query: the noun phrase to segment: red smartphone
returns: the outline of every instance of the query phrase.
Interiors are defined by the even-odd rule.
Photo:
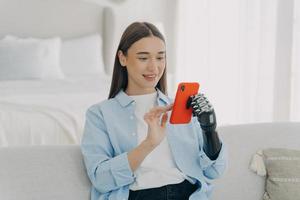
[[[173,124],[185,124],[190,122],[191,121],[192,113],[192,108],[187,109],[186,105],[189,97],[197,94],[200,86],[199,83],[195,82],[183,82],[178,85],[178,86],[172,111],[170,119],[170,123]]]

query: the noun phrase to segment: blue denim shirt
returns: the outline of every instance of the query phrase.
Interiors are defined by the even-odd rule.
[[[133,172],[130,167],[127,154],[137,146],[137,127],[135,115],[135,101],[122,90],[115,97],[91,106],[86,113],[86,121],[83,135],[81,143],[81,149],[88,176],[92,183],[91,196],[91,200],[127,200],[129,195],[129,185],[134,182],[135,178]],[[205,200],[209,198],[212,190],[211,180],[220,177],[226,168],[226,160],[225,145],[222,143],[222,148],[217,159],[213,161],[209,159],[202,149],[203,143],[201,128],[197,120],[194,116],[189,124],[173,125],[168,122],[166,127],[167,135],[167,139],[176,164],[179,170],[180,170],[198,185],[198,189],[190,196],[189,200]],[[157,100],[158,106],[165,106],[173,102],[167,96],[157,89],[158,95]]]

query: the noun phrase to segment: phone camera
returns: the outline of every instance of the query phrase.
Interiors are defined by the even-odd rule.
[[[180,91],[184,91],[185,89],[185,85],[181,85],[180,89],[182,90]]]

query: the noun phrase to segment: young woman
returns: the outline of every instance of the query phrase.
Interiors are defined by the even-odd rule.
[[[224,146],[220,141],[216,129],[216,119],[214,110],[202,93],[191,97],[187,105],[192,107],[194,116],[189,124],[175,125],[169,123],[169,115],[172,108],[172,100],[167,96],[166,75],[166,49],[164,37],[153,24],[136,22],[127,27],[121,38],[116,54],[112,81],[108,100],[93,105],[87,110],[85,127],[81,147],[88,175],[92,183],[91,200],[184,200],[188,199],[195,200],[205,200],[209,198],[212,187],[209,181],[218,177],[223,173],[226,163]]]

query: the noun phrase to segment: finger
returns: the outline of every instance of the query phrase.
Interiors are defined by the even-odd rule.
[[[162,114],[162,112],[154,112],[154,116],[157,118],[159,118]]]
[[[147,113],[144,115],[144,119],[150,121],[148,120],[152,120],[154,116],[152,113]]]
[[[197,94],[194,99],[194,101],[201,101],[207,98],[203,95],[205,94],[199,93],[201,94]]]
[[[164,113],[162,117],[161,124],[162,127],[166,127],[166,123],[168,118],[168,114],[166,113]]]
[[[172,104],[174,103],[170,104],[166,106],[160,106],[154,107],[149,111],[152,112],[162,112],[160,113],[165,112],[172,110],[174,104]]]
[[[203,107],[209,104],[208,103],[207,101],[203,101],[199,103],[200,108],[201,107]]]
[[[172,104],[174,103],[170,104],[166,106],[162,107],[164,106],[158,106],[151,109],[150,110],[147,114],[146,112],[147,116],[151,117],[149,116],[156,118],[160,118],[162,114],[167,112],[167,111],[171,110],[174,104]]]
[[[189,97],[186,103],[186,107],[188,110],[191,106],[192,101],[193,101],[194,96],[193,95]]]
[[[144,120],[148,125],[150,123],[149,118],[146,116],[144,116]]]
[[[154,113],[155,117],[159,117],[163,114],[169,112],[167,111],[172,110],[173,105],[169,105],[168,107],[163,107],[165,108],[154,111]]]
[[[205,94],[204,93],[200,93],[195,96],[200,97],[202,97],[200,98],[205,97]]]
[[[149,118],[144,119],[148,126],[152,126],[157,124],[157,126],[159,122],[158,121],[160,120],[156,120],[152,117],[149,117]]]
[[[149,120],[147,121],[153,121],[156,117],[156,116],[152,114],[149,114],[145,117]]]
[[[174,103],[172,103],[170,104],[165,107],[166,111],[169,111],[173,109]]]

